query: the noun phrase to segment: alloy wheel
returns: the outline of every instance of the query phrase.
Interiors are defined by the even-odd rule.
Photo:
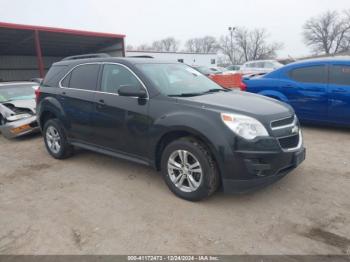
[[[52,126],[50,126],[47,128],[46,135],[46,139],[49,150],[55,154],[58,154],[61,148],[61,140],[60,135],[56,128]]]
[[[202,183],[203,173],[201,165],[197,158],[191,153],[185,150],[175,150],[170,156],[168,160],[168,173],[171,180],[174,185],[182,191],[187,193],[196,191]]]

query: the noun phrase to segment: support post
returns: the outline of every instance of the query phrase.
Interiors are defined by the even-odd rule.
[[[37,58],[38,65],[40,78],[44,78],[45,73],[44,70],[44,65],[42,55],[41,45],[39,35],[39,31],[37,30],[34,31],[35,46]]]

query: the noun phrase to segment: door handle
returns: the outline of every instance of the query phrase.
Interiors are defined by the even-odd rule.
[[[104,99],[100,99],[99,101],[98,99],[98,103],[101,104],[105,104],[105,103]]]
[[[291,88],[294,86],[291,84],[286,84],[281,87],[285,88]]]

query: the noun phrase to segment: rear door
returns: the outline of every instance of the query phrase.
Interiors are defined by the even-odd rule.
[[[316,64],[314,65],[300,66],[290,69],[284,73],[286,77],[281,80],[280,87],[281,92],[285,95],[295,110],[299,118],[304,120],[327,121],[328,102],[327,85],[327,68],[326,64]]]
[[[91,122],[91,116],[94,109],[94,105],[93,101],[94,97],[94,92],[96,92],[98,77],[100,68],[100,64],[84,64],[76,67],[61,81],[61,89],[60,100],[63,106],[64,111],[66,115],[65,118],[67,122],[64,126],[67,126],[68,136],[72,139],[88,142],[90,141],[92,135]]]
[[[150,124],[150,120],[147,114],[149,102],[148,98],[146,99],[141,99],[134,97],[118,96],[118,89],[123,85],[144,86],[133,72],[125,66],[120,64],[104,64],[103,67],[99,92],[97,92],[94,98],[95,103],[94,108],[93,122],[94,130],[93,140],[95,144],[114,151],[125,153],[135,156],[143,156],[147,149],[148,145],[148,129]]]
[[[329,121],[340,124],[345,124],[350,125],[350,65],[337,63],[330,64],[329,71]]]

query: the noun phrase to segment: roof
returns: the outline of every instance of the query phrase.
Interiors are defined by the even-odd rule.
[[[0,22],[0,55],[32,55],[36,53],[34,42],[35,37],[33,32],[37,31],[39,35],[42,51],[44,56],[56,56],[60,57],[79,54],[94,52],[98,49],[102,49],[110,46],[124,39],[125,35],[85,31],[69,29],[58,28],[28,25],[8,23]]]
[[[91,58],[81,59],[67,60],[63,60],[59,62],[57,62],[53,65],[76,65],[84,63],[92,63],[96,62],[97,63],[101,62],[105,62],[129,64],[162,64],[166,63],[177,64],[182,64],[182,63],[165,60],[159,59],[147,58],[119,57],[109,57],[107,58]]]
[[[328,57],[323,57],[308,59],[296,61],[296,62],[287,65],[292,65],[308,63],[319,62],[343,61],[349,61],[350,63],[350,56],[332,56]]]
[[[127,53],[133,53],[131,52],[140,53],[148,53],[153,54],[151,53],[170,54],[185,54],[202,55],[217,55],[217,53],[203,53],[187,52],[179,52],[157,51],[150,51],[134,50],[126,50]]]

